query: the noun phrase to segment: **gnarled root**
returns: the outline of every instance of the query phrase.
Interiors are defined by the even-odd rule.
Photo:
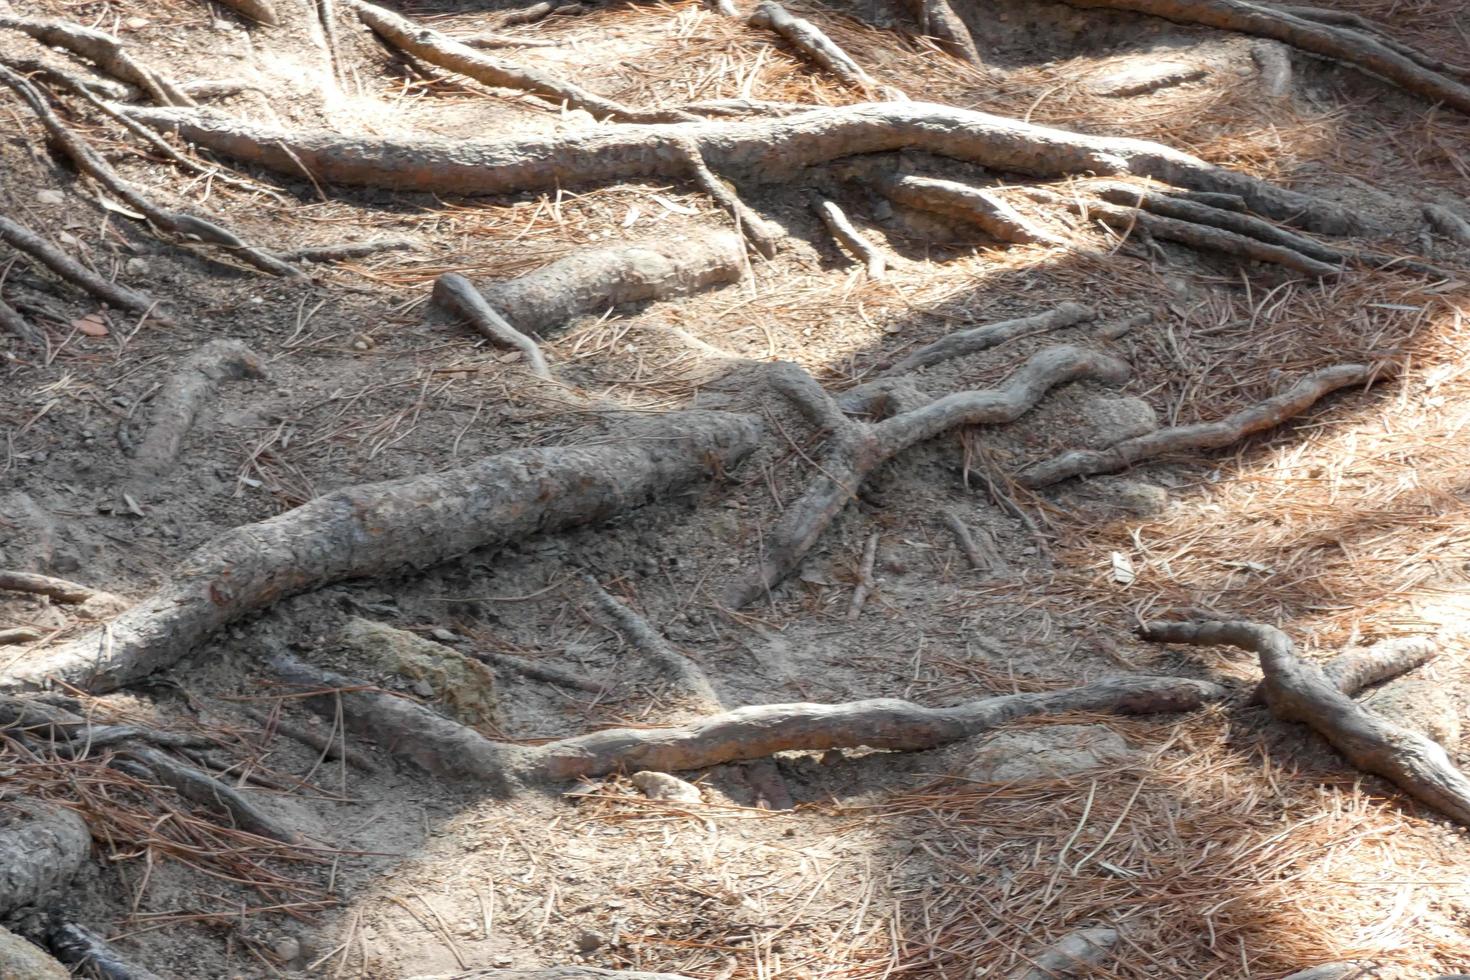
[[[1016,477],[1017,483],[1029,488],[1045,487],[1073,477],[1115,472],[1155,457],[1220,448],[1233,444],[1253,434],[1273,428],[1306,411],[1327,394],[1354,385],[1366,385],[1392,373],[1388,366],[1343,364],[1323,369],[1306,376],[1281,393],[1219,421],[1167,428],[1120,442],[1102,450],[1072,450],[1022,470]]]
[[[465,320],[482,335],[498,346],[519,351],[529,371],[541,378],[551,379],[551,372],[539,345],[529,337],[514,328],[494,309],[489,305],[469,280],[456,273],[445,273],[436,280],[432,294],[433,301],[442,309]]]
[[[530,535],[598,521],[704,477],[712,466],[731,466],[755,447],[762,429],[754,418],[724,413],[670,414],[645,427],[632,427],[613,445],[515,450],[450,471],[340,489],[278,516],[228,531],[194,551],[155,594],[113,621],[108,629],[62,645],[17,666],[0,684],[7,689],[40,684],[53,675],[90,691],[109,691],[176,662],[217,628],[288,596],[348,578],[378,575],[404,566],[421,567],[476,549]]]
[[[577,315],[601,315],[609,309],[631,304],[691,294],[739,280],[745,271],[745,252],[740,238],[730,232],[712,231],[695,238],[666,239],[639,244],[578,252],[518,278],[484,287],[480,294],[491,309],[501,312],[514,328],[523,333],[541,332],[561,327]]]
[[[749,20],[750,25],[772,29],[804,56],[845,83],[856,88],[869,97],[878,96],[901,101],[907,99],[900,91],[879,84],[838,45],[819,28],[806,19],[794,16],[774,0],[761,0]]]
[[[50,898],[66,884],[89,856],[91,844],[90,833],[80,817],[73,811],[32,800],[0,800],[0,914]]]
[[[364,0],[344,0],[358,15],[361,20],[389,45],[427,63],[459,74],[489,86],[525,91],[548,100],[554,104],[584,110],[596,117],[632,123],[697,121],[698,117],[683,112],[635,110],[587,91],[574,84],[533,68],[487,55],[438,32]]]
[[[1324,676],[1343,694],[1351,697],[1366,688],[1397,677],[1433,660],[1439,653],[1436,642],[1424,637],[1409,637],[1383,641],[1370,647],[1357,647],[1344,650],[1321,667]],[[1265,704],[1264,685],[1258,685],[1247,703],[1253,705]]]
[[[1156,16],[1179,23],[1200,25],[1273,39],[1313,54],[1348,64],[1390,81],[1408,91],[1470,114],[1470,87],[1443,72],[1455,70],[1400,45],[1384,43],[1379,37],[1317,18],[1308,19],[1288,11],[1242,0],[1066,0],[1071,6],[1131,11]]]
[[[60,48],[92,62],[104,73],[119,81],[137,88],[161,105],[192,106],[195,102],[173,81],[134,60],[125,50],[117,38],[103,32],[65,21],[29,18],[0,13],[0,29],[10,29],[25,33],[45,45]]]
[[[888,263],[888,256],[879,248],[865,238],[851,223],[847,216],[835,202],[825,199],[818,199],[813,207],[831,234],[846,250],[863,263],[868,279],[873,280],[883,279]]]
[[[735,609],[762,596],[794,570],[822,533],[854,496],[868,474],[909,447],[960,426],[1003,423],[1015,420],[1035,405],[1053,386],[1085,379],[1118,385],[1128,377],[1128,366],[1113,358],[1076,347],[1052,347],[1035,354],[1002,385],[994,389],[954,393],[873,424],[863,424],[842,418],[835,402],[822,414],[834,431],[827,451],[819,461],[820,473],[800,499],[787,508],[778,524],[766,538],[766,554],[754,575],[732,586],[726,593],[726,604]]]
[[[353,680],[278,655],[272,665],[289,682],[325,692],[338,690],[348,727],[380,739],[394,753],[438,775],[479,782],[505,793],[520,785],[604,775],[622,770],[680,771],[761,758],[783,751],[863,747],[896,751],[920,751],[953,742],[1021,718],[1076,710],[1136,714],[1188,711],[1225,696],[1224,688],[1204,681],[1167,677],[1125,677],[1058,691],[1001,696],[945,708],[931,708],[896,699],[879,699],[832,705],[796,703],[739,708],[678,727],[658,729],[612,729],[532,747],[495,742],[407,700],[370,690]],[[335,710],[335,702],[327,696],[308,700],[323,710]]]
[[[128,288],[104,279],[58,249],[24,226],[0,214],[0,240],[42,264],[64,280],[77,286],[95,298],[114,307],[145,315],[152,313],[157,321],[168,324],[168,319],[155,312],[158,304],[156,300]]]
[[[1351,699],[1320,668],[1300,660],[1288,635],[1273,627],[1241,621],[1229,622],[1146,623],[1141,635],[1158,642],[1235,646],[1258,654],[1264,676],[1264,698],[1273,715],[1284,721],[1304,723],[1320,734],[1358,769],[1388,779],[1409,795],[1465,826],[1470,826],[1470,780],[1459,770],[1441,746],[1420,734],[1387,721]]]
[[[263,361],[243,343],[233,340],[218,340],[205,344],[186,359],[177,372],[170,376],[154,400],[151,423],[139,447],[133,468],[136,477],[144,481],[155,480],[171,471],[184,441],[204,403],[221,381],[265,377]]]
[[[1075,133],[944,105],[887,102],[815,109],[783,116],[669,125],[630,125],[575,133],[479,140],[348,138],[329,132],[288,132],[196,110],[128,107],[131,117],[159,129],[176,129],[182,137],[205,148],[291,176],[306,168],[321,181],[461,195],[507,194],[653,177],[687,177],[687,163],[673,145],[692,139],[710,170],[732,179],[766,183],[788,180],[807,168],[849,156],[910,148],[999,170],[1048,178],[1083,174],[1148,177],[1182,188],[1238,195],[1252,211],[1300,227],[1336,234],[1353,232],[1360,223],[1348,209],[1218,167],[1155,142]]]

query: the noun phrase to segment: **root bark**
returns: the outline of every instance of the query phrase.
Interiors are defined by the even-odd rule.
[[[806,19],[794,16],[774,0],[761,0],[748,22],[753,26],[772,29],[805,57],[845,83],[859,90],[869,97],[885,97],[902,101],[906,99],[901,92],[881,85],[823,31]]]
[[[511,325],[486,302],[470,281],[456,273],[446,273],[437,278],[432,294],[433,301],[442,309],[465,320],[483,336],[498,346],[519,351],[529,371],[541,378],[551,379],[551,371],[538,344]]]
[[[1150,623],[1142,630],[1145,638],[1159,642],[1233,646],[1259,654],[1265,700],[1273,715],[1284,721],[1305,723],[1332,744],[1357,769],[1386,778],[1414,798],[1463,825],[1470,826],[1470,780],[1459,770],[1442,747],[1421,734],[1387,721],[1351,699],[1322,670],[1299,659],[1291,639],[1279,629],[1255,623],[1214,621],[1189,623]]]
[[[100,301],[116,308],[142,314],[153,314],[155,320],[167,324],[169,320],[157,312],[158,301],[133,290],[102,278],[24,226],[0,214],[0,239],[43,265],[60,277],[78,287]]]
[[[968,26],[947,0],[907,0],[907,4],[918,23],[921,33],[935,38],[943,49],[956,57],[973,65],[981,66],[983,62]]]
[[[194,106],[194,101],[170,79],[134,60],[124,49],[121,41],[109,34],[69,22],[13,16],[0,11],[0,29],[10,29],[24,33],[45,45],[60,48],[94,63],[102,72],[126,84],[135,86],[161,105]]]
[[[612,445],[518,450],[487,458],[460,469],[337,490],[271,519],[229,530],[189,555],[157,592],[113,621],[109,627],[47,651],[16,667],[0,684],[5,690],[37,685],[54,676],[91,691],[112,690],[176,662],[216,629],[288,596],[348,578],[372,576],[403,567],[422,567],[479,548],[533,534],[599,521],[705,477],[710,467],[730,467],[755,447],[760,437],[760,424],[750,417],[721,413],[672,414],[642,428],[630,428]]]
[[[173,469],[185,439],[204,405],[221,381],[265,377],[263,361],[243,343],[231,339],[208,342],[184,361],[179,370],[170,377],[154,400],[151,423],[139,447],[134,464],[135,481],[152,481],[164,476]]]
[[[872,280],[883,279],[889,260],[884,252],[865,238],[851,223],[847,216],[836,203],[825,199],[818,199],[815,204],[816,212],[832,235],[843,247],[863,264],[868,278]]]
[[[89,856],[91,844],[90,833],[80,817],[73,811],[32,800],[0,801],[0,915],[21,907],[40,903],[56,894],[71,878]]]

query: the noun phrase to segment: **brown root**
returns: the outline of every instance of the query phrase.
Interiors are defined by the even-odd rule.
[[[265,378],[264,362],[242,342],[231,340],[219,340],[206,343],[186,359],[177,371],[168,378],[154,400],[151,423],[138,449],[133,468],[138,481],[152,481],[172,471],[183,444],[199,412],[221,381]]]
[[[633,110],[615,101],[593,94],[572,83],[535,69],[484,54],[430,28],[363,0],[344,0],[370,29],[391,46],[425,62],[470,78],[488,86],[529,92],[555,104],[585,111],[598,118],[630,123],[683,122],[697,121],[698,117],[679,111]]]
[[[867,240],[851,223],[847,216],[836,203],[826,199],[818,199],[815,203],[815,210],[829,231],[840,244],[863,264],[868,278],[875,281],[883,278],[889,259],[882,250]]]
[[[265,271],[290,277],[302,275],[299,271],[266,252],[247,245],[231,232],[209,221],[187,213],[172,211],[158,206],[115,172],[92,147],[64,125],[33,86],[27,80],[4,66],[0,66],[0,80],[17,93],[37,117],[55,142],[79,170],[91,177],[144,216],[153,225],[165,231],[225,248],[250,264]]]
[[[943,49],[956,57],[973,65],[980,66],[983,62],[969,28],[947,0],[907,0],[907,4],[918,23],[921,33],[935,38]]]
[[[1470,114],[1470,87],[1425,64],[1428,59],[1421,55],[1407,56],[1402,45],[1389,45],[1371,34],[1242,0],[1066,0],[1071,6],[1130,11],[1164,18],[1178,23],[1195,24],[1277,40],[1307,52],[1350,65],[1387,80],[1408,91]]]
[[[1191,453],[1228,446],[1256,433],[1271,429],[1306,411],[1327,394],[1354,385],[1368,385],[1390,372],[1385,366],[1343,364],[1327,368],[1305,376],[1280,394],[1219,421],[1167,428],[1120,442],[1101,450],[1072,450],[1022,470],[1015,478],[1020,485],[1033,489],[1048,486],[1070,478],[1120,471],[1143,461],[1165,455]]]
[[[1264,698],[1273,715],[1283,721],[1305,723],[1332,744],[1357,769],[1386,778],[1414,798],[1463,825],[1470,826],[1470,780],[1459,770],[1441,746],[1420,734],[1387,721],[1349,698],[1318,667],[1300,660],[1289,637],[1278,629],[1253,622],[1147,623],[1142,632],[1145,638],[1159,642],[1234,646],[1258,654],[1264,676]]]
[[[790,180],[807,168],[846,157],[909,148],[1005,171],[1041,177],[1062,177],[1091,172],[1100,175],[1147,177],[1186,189],[1238,195],[1253,212],[1302,227],[1333,234],[1353,232],[1361,223],[1349,209],[1230,171],[1157,143],[1068,132],[983,113],[941,105],[891,102],[813,109],[784,116],[653,126],[629,125],[568,134],[478,140],[349,138],[328,132],[289,132],[197,110],[130,107],[124,111],[142,123],[177,132],[199,146],[295,177],[303,166],[323,182],[464,195],[508,194],[654,177],[677,179],[687,176],[686,163],[674,145],[693,140],[710,169],[727,178],[759,184]]]
[[[0,240],[42,264],[64,280],[77,286],[95,298],[113,307],[141,314],[152,314],[155,320],[164,323],[171,322],[156,312],[157,301],[145,295],[102,278],[24,226],[0,214]]]
[[[216,629],[283,598],[348,578],[373,576],[404,567],[421,567],[485,546],[601,520],[704,477],[711,466],[731,466],[755,447],[761,425],[751,417],[721,413],[674,413],[644,427],[632,427],[612,445],[516,450],[452,470],[337,490],[273,518],[227,531],[189,555],[157,592],[113,621],[108,628],[45,651],[16,666],[0,685],[7,689],[42,684],[53,675],[92,691],[109,691],[176,662]]]
[[[690,294],[739,280],[745,272],[745,251],[740,237],[727,231],[712,231],[695,238],[668,239],[575,253],[516,279],[491,285],[480,290],[484,301],[523,333],[541,332],[563,327],[570,319],[583,314],[601,315],[611,308]]]
[[[977,187],[953,181],[915,176],[892,176],[878,183],[879,190],[894,203],[962,220],[975,225],[996,240],[1016,244],[1063,244],[1061,238],[1031,223],[1000,197]]]
[[[45,45],[60,48],[94,63],[101,71],[123,83],[134,86],[161,105],[190,106],[196,104],[183,90],[168,78],[137,62],[123,49],[122,42],[108,34],[70,22],[20,17],[0,12],[0,29],[10,29],[25,33]]]
[[[721,701],[711,684],[705,671],[686,656],[676,650],[645,618],[611,595],[591,575],[583,575],[584,580],[600,609],[616,623],[619,629],[638,654],[654,668],[660,678],[669,680],[694,704],[707,710],[721,707]]]
[[[83,820],[73,811],[32,800],[0,799],[0,915],[23,906],[42,903],[56,894],[71,878],[90,855],[91,836]]]
[[[222,5],[253,21],[266,26],[275,26],[279,25],[279,19],[273,0],[218,0]]]
[[[606,730],[532,747],[496,742],[412,702],[363,687],[359,682],[277,655],[271,664],[288,682],[326,693],[338,690],[348,727],[377,738],[387,749],[437,775],[480,783],[505,794],[521,785],[599,776],[625,770],[681,771],[761,758],[784,751],[866,747],[894,751],[919,751],[950,743],[1025,717],[1075,711],[1143,714],[1188,711],[1225,696],[1225,689],[1208,682],[1170,677],[1124,677],[1056,691],[1007,695],[944,708],[931,708],[896,699],[880,699],[831,705],[798,703],[747,707],[713,715],[687,725],[668,728]],[[321,710],[335,710],[335,702],[328,696],[307,699]]]
[[[771,29],[778,34],[802,55],[839,79],[870,97],[877,96],[902,101],[907,99],[901,92],[879,84],[838,45],[819,28],[806,19],[793,16],[775,0],[760,0],[748,21],[752,26]]]
[[[470,281],[456,273],[445,273],[436,280],[432,294],[433,302],[444,310],[465,320],[483,336],[498,346],[519,351],[529,371],[541,378],[551,379],[551,372],[539,345],[511,325],[487,303]]]
[[[733,585],[726,593],[726,605],[738,609],[763,595],[793,572],[827,527],[855,496],[868,474],[909,447],[960,426],[1011,422],[1032,408],[1053,386],[1086,379],[1117,385],[1128,377],[1128,366],[1113,358],[1076,347],[1052,347],[1035,354],[999,388],[955,393],[870,425],[848,422],[835,433],[824,456],[819,460],[820,473],[799,500],[787,507],[780,521],[766,538],[766,553],[755,574]]]

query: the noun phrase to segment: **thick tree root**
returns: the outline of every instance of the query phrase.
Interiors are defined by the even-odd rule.
[[[221,381],[265,378],[264,362],[243,343],[233,340],[218,340],[205,344],[186,359],[177,372],[170,376],[154,400],[151,423],[138,449],[133,468],[136,480],[153,481],[173,470],[183,443],[201,409]]]
[[[973,65],[980,66],[983,62],[969,28],[947,0],[907,0],[907,4],[918,23],[921,33],[935,38],[943,49],[956,57]]]
[[[600,609],[615,622],[630,644],[644,660],[656,669],[658,676],[671,682],[693,705],[707,710],[720,707],[721,703],[704,670],[686,656],[676,650],[645,618],[611,595],[591,575],[583,575],[584,580]]]
[[[1439,653],[1437,643],[1425,637],[1410,637],[1384,641],[1367,648],[1357,647],[1343,651],[1321,667],[1322,673],[1337,690],[1350,697],[1368,687],[1390,680],[1433,660]],[[1265,688],[1262,684],[1257,686],[1247,703],[1251,705],[1265,704]]]
[[[1354,385],[1368,385],[1392,372],[1389,366],[1343,364],[1323,369],[1306,376],[1281,393],[1219,421],[1162,429],[1097,450],[1072,450],[1022,470],[1015,478],[1020,485],[1033,489],[1048,486],[1073,477],[1115,472],[1163,455],[1192,453],[1229,446],[1251,435],[1273,428],[1306,411],[1327,394]]]
[[[176,662],[216,629],[283,598],[348,578],[373,576],[404,567],[422,567],[479,548],[530,535],[598,521],[648,502],[705,476],[711,467],[730,467],[754,448],[762,434],[758,420],[726,413],[681,413],[665,416],[644,427],[631,427],[609,445],[518,450],[487,458],[455,470],[341,489],[273,518],[225,532],[191,554],[156,593],[113,621],[108,628],[47,651],[0,680],[0,690],[37,685],[54,676],[91,691],[112,690]]]
[[[102,937],[74,923],[61,923],[48,934],[47,943],[56,957],[79,971],[79,975],[94,975],[110,980],[164,980],[156,974],[131,962],[119,953]]]
[[[247,245],[231,232],[209,221],[187,213],[168,210],[155,204],[133,185],[121,177],[83,140],[62,123],[35,88],[21,76],[0,65],[0,80],[21,96],[59,147],[79,170],[91,177],[144,216],[154,226],[165,231],[225,248],[246,262],[265,271],[284,276],[301,276],[299,271],[266,252]]]
[[[25,33],[45,45],[60,48],[94,63],[101,71],[123,83],[137,87],[160,105],[191,106],[196,104],[181,88],[168,78],[137,62],[123,49],[122,42],[108,34],[70,22],[21,17],[0,12],[0,29],[10,29]]]
[[[740,237],[726,231],[712,231],[695,238],[667,239],[640,244],[579,252],[515,279],[485,287],[481,292],[484,301],[523,333],[541,333],[561,327],[578,315],[600,315],[620,306],[686,295],[740,280],[745,270],[745,251]]]
[[[344,0],[367,26],[391,46],[427,63],[465,76],[488,86],[529,92],[555,104],[583,110],[598,118],[630,123],[697,122],[699,117],[684,112],[635,110],[587,91],[574,84],[532,68],[486,55],[445,35],[364,0]]]
[[[281,826],[238,791],[196,768],[181,762],[156,749],[139,745],[129,745],[119,754],[144,765],[157,781],[172,788],[188,801],[226,813],[240,830],[286,843],[298,843],[300,836]]]
[[[202,147],[294,177],[304,167],[324,182],[463,195],[507,194],[639,179],[687,177],[687,163],[676,147],[692,139],[709,168],[727,178],[759,184],[791,180],[807,168],[848,156],[909,148],[1005,171],[1043,177],[1063,177],[1081,174],[1146,177],[1187,189],[1238,195],[1253,212],[1323,233],[1346,234],[1359,228],[1358,218],[1346,208],[1220,168],[1156,142],[1073,133],[949,106],[892,102],[814,109],[786,116],[655,126],[628,125],[562,134],[482,140],[421,139],[409,141],[278,130],[199,110],[129,107],[124,111],[141,122],[177,133]]]
[[[838,45],[819,28],[806,19],[793,16],[775,0],[760,0],[748,22],[755,27],[772,29],[806,58],[847,84],[859,90],[869,97],[880,97],[901,101],[906,100],[906,96],[896,90],[879,84]]]
[[[36,573],[0,569],[0,591],[12,591],[43,595],[62,603],[83,603],[102,597],[111,598],[111,594],[67,580]]]
[[[700,188],[730,214],[735,221],[738,232],[750,242],[764,258],[773,258],[777,252],[781,234],[743,202],[735,191],[724,183],[707,166],[697,145],[690,140],[676,145],[676,149],[684,155],[690,168],[691,175]]]
[[[1470,222],[1455,212],[1443,206],[1430,203],[1422,205],[1422,212],[1432,228],[1440,234],[1462,245],[1470,245]]]
[[[1142,629],[1144,638],[1160,642],[1232,646],[1258,653],[1264,678],[1264,698],[1273,715],[1284,721],[1303,723],[1316,730],[1359,770],[1387,778],[1409,795],[1463,825],[1470,826],[1470,779],[1458,769],[1442,747],[1423,735],[1387,721],[1346,696],[1320,669],[1299,659],[1290,637],[1273,627],[1247,622],[1199,622],[1195,623],[1149,623]]]
[[[444,310],[465,320],[483,336],[498,346],[519,351],[529,371],[540,378],[551,379],[550,369],[538,344],[529,337],[514,328],[486,302],[470,281],[456,273],[445,273],[436,280],[432,294],[433,302]]]
[[[1035,354],[997,389],[954,393],[873,424],[862,424],[843,418],[835,402],[824,414],[834,435],[818,464],[820,473],[800,499],[788,507],[774,529],[765,538],[766,553],[753,576],[730,587],[725,596],[727,606],[738,609],[760,597],[793,572],[821,534],[854,497],[868,475],[907,448],[960,426],[1009,423],[1031,409],[1053,386],[1085,379],[1116,385],[1128,378],[1128,366],[1113,358],[1076,347],[1052,347]]]
[[[172,322],[157,312],[157,301],[145,295],[102,278],[25,227],[0,214],[0,240],[42,264],[64,280],[80,288],[95,298],[113,307],[141,314],[152,314],[156,321],[166,324]]]
[[[958,545],[966,557],[972,569],[997,575],[1006,574],[1010,570],[1004,560],[995,549],[993,541],[988,541],[984,547],[977,541],[970,527],[959,514],[952,510],[946,509],[941,512],[941,516],[946,526],[954,536]]]
[[[279,19],[273,0],[218,0],[222,5],[251,20],[266,26],[275,26],[279,25]]]
[[[1278,40],[1302,50],[1364,70],[1434,102],[1440,102],[1470,114],[1470,87],[1424,64],[1429,59],[1417,54],[1407,56],[1402,45],[1388,45],[1375,36],[1315,19],[1306,19],[1288,12],[1244,0],[1064,0],[1072,6],[1130,11],[1156,16],[1179,23],[1201,25]]]
[[[853,226],[847,216],[836,203],[826,199],[818,199],[815,203],[815,210],[831,234],[843,247],[863,264],[868,278],[875,281],[883,278],[888,264],[888,258],[884,251],[871,243]]]
[[[5,914],[19,907],[41,903],[59,891],[71,878],[89,856],[91,844],[90,833],[80,817],[71,810],[23,799],[0,801],[0,914]]]
[[[1208,682],[1168,677],[1126,677],[1058,691],[1001,696],[945,708],[931,708],[896,699],[880,699],[832,705],[797,703],[738,708],[683,726],[660,729],[610,729],[534,747],[494,742],[415,703],[363,688],[362,683],[278,655],[271,663],[284,679],[308,689],[339,693],[348,727],[377,738],[395,754],[441,776],[477,782],[504,794],[520,786],[641,770],[675,772],[761,758],[784,751],[866,747],[895,751],[920,751],[966,738],[1020,718],[1079,710],[1139,714],[1189,711],[1225,696],[1225,689]],[[324,696],[308,700],[323,711],[335,711],[335,700]]]
[[[954,181],[916,176],[892,176],[878,182],[878,189],[893,202],[909,207],[963,220],[979,227],[995,240],[1016,244],[1063,244],[1063,239],[1031,223],[999,196],[970,185]]]

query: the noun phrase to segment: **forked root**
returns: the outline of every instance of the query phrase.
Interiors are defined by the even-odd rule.
[[[943,49],[956,57],[979,67],[983,62],[968,26],[947,0],[907,0],[907,4],[918,23],[921,33],[935,38]]]
[[[1322,666],[1323,675],[1342,693],[1350,697],[1368,687],[1390,680],[1433,660],[1439,653],[1437,643],[1425,637],[1410,637],[1384,641],[1365,648],[1358,647],[1345,650]],[[1258,685],[1247,703],[1253,705],[1265,704],[1265,690],[1263,685]]]
[[[629,427],[617,441],[605,445],[518,450],[490,457],[454,470],[337,490],[271,519],[233,529],[208,542],[186,558],[157,592],[113,621],[107,629],[37,653],[0,680],[0,690],[39,685],[54,676],[92,692],[112,690],[176,662],[218,628],[281,599],[348,578],[374,576],[401,568],[426,566],[481,547],[600,520],[647,503],[707,476],[712,469],[732,466],[755,447],[762,431],[756,419],[735,414],[690,412],[669,414],[648,425]]]
[[[529,371],[541,378],[551,379],[551,372],[544,355],[536,342],[512,326],[485,300],[469,280],[456,273],[445,273],[436,280],[432,294],[433,301],[442,309],[463,319],[490,341],[500,347],[519,351]]]
[[[731,586],[724,599],[730,608],[739,608],[759,598],[794,571],[828,526],[856,495],[863,482],[875,469],[912,446],[960,426],[1009,423],[1031,409],[1052,387],[1085,379],[1120,385],[1128,377],[1128,366],[1113,358],[1077,347],[1052,347],[1035,354],[999,388],[960,392],[915,407],[871,425],[843,419],[818,464],[820,473],[799,500],[789,506],[765,540],[765,554],[753,575]],[[820,416],[830,420],[842,417],[835,403]]]
[[[161,105],[192,106],[195,102],[169,78],[134,60],[117,38],[103,32],[65,21],[20,17],[0,12],[0,29],[10,29],[24,33],[45,45],[60,48],[92,62],[104,73],[125,84],[135,86]]]
[[[1406,793],[1461,824],[1470,827],[1470,779],[1458,769],[1442,747],[1425,736],[1386,720],[1348,697],[1334,680],[1314,665],[1301,661],[1289,636],[1274,627],[1241,621],[1225,622],[1148,623],[1141,632],[1145,638],[1159,642],[1233,646],[1256,653],[1260,657],[1265,703],[1279,720],[1306,724],[1327,740],[1357,769],[1388,779]]]
[[[883,97],[902,101],[907,98],[900,91],[879,84],[849,55],[821,29],[806,19],[794,16],[774,0],[761,0],[748,20],[752,26],[768,28],[777,33],[802,55],[839,79],[870,97]]]
[[[1229,446],[1251,435],[1273,428],[1306,411],[1327,394],[1354,385],[1367,385],[1392,374],[1391,366],[1343,364],[1320,370],[1304,377],[1280,394],[1219,421],[1162,429],[1097,450],[1072,450],[1022,470],[1016,477],[1017,483],[1029,488],[1045,487],[1074,477],[1116,472],[1148,459],[1167,455],[1192,453]]]

